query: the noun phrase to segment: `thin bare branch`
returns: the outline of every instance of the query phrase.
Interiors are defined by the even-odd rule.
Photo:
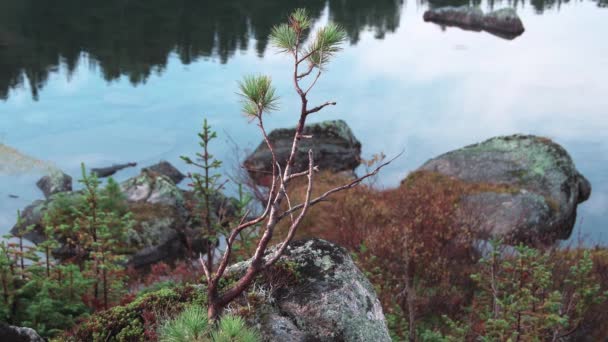
[[[300,79],[307,76],[311,73],[314,68],[314,64],[311,63],[309,66],[309,69],[305,72],[301,74],[298,75],[297,78]]]
[[[293,179],[301,177],[306,176],[309,174],[309,170],[308,170],[297,173],[295,173],[291,174],[285,181],[287,185]],[[314,166],[313,169],[314,172],[319,172],[319,168],[318,166]]]
[[[331,102],[329,101],[321,105],[308,110],[304,113],[307,115],[314,113],[319,111],[325,107],[330,105],[334,105],[338,104],[335,102]]]
[[[314,86],[319,78],[321,74],[321,70],[320,68],[315,78],[308,88],[304,93],[306,96],[309,92]]]
[[[233,229],[227,241],[227,246],[219,266],[213,279],[213,286],[217,286],[217,284],[222,276],[228,264],[232,249],[232,245],[240,232],[247,228],[255,225],[263,221],[268,216],[271,211],[272,204],[274,199],[274,193],[276,189],[276,168],[273,168],[273,172],[272,183],[271,188],[268,195],[268,200],[264,211],[261,215],[256,218],[244,223],[242,222],[247,216],[243,216],[241,222],[237,227]]]
[[[279,163],[277,161],[276,167],[277,167],[279,172],[278,172],[280,184],[280,191],[282,191],[286,199],[288,206],[289,210],[290,209],[292,208],[291,201],[287,192],[286,185],[286,183],[283,178],[281,168]],[[291,221],[292,225],[294,221],[294,219],[293,214],[290,215]]]
[[[364,180],[370,177],[374,176],[383,168],[391,163],[396,159],[400,157],[404,152],[402,151],[396,156],[390,160],[382,164],[376,168],[371,172],[348,183],[339,187],[334,188],[330,190],[310,201],[311,206],[316,204],[324,200],[331,195],[337,192],[352,188],[360,184]],[[306,203],[302,203],[295,206],[291,209],[284,212],[279,216],[279,220],[283,218],[284,216],[289,215],[294,211],[300,210],[304,207]]]
[[[293,238],[302,220],[308,211],[310,204],[310,200],[312,192],[314,159],[313,161],[313,152],[311,148],[308,153],[309,160],[308,177],[308,183],[307,187],[306,196],[303,209],[300,213],[296,220],[292,222],[287,235],[285,239],[275,254],[265,265],[266,268],[274,264],[281,256],[286,248],[289,244]]]
[[[203,268],[206,278],[208,282],[212,281],[212,277],[210,275],[209,269],[206,264],[202,256],[202,253],[199,253],[199,261]]]

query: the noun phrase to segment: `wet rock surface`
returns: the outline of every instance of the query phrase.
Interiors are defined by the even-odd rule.
[[[549,139],[530,135],[513,135],[493,138],[478,144],[468,146],[442,155],[428,161],[419,170],[435,172],[467,182],[506,186],[499,190],[468,194],[462,198],[463,215],[474,222],[475,226],[482,232],[518,241],[535,241],[551,243],[558,239],[567,239],[571,234],[576,218],[577,206],[589,198],[591,191],[591,186],[588,180],[578,172],[570,156],[564,148]]]

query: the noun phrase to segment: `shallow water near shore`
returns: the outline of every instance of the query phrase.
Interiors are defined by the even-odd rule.
[[[281,22],[293,7],[279,2],[260,7],[240,0],[192,5],[188,2],[134,1],[130,5],[114,0],[99,5],[99,9],[86,8],[72,0],[54,9],[35,5],[34,1],[13,0],[0,3],[0,38],[12,44],[0,49],[0,142],[25,154],[52,163],[78,180],[81,161],[90,167],[108,166],[114,163],[137,162],[139,166],[119,172],[116,177],[120,181],[134,175],[141,168],[165,158],[184,171],[188,170],[178,156],[195,154],[197,147],[196,135],[205,116],[221,138],[212,146],[217,157],[225,161],[225,171],[233,170],[236,159],[235,144],[243,151],[255,149],[261,138],[257,130],[239,111],[236,82],[248,73],[271,74],[281,99],[281,109],[266,120],[269,129],[294,125],[299,102],[291,86],[290,59],[270,48],[264,38],[273,24]],[[415,1],[346,2],[298,1],[297,6],[308,7],[318,25],[331,19],[347,27],[350,40],[319,81],[311,97],[312,104],[334,99],[338,104],[310,118],[314,122],[330,119],[345,119],[363,146],[363,157],[382,152],[390,157],[404,150],[405,154],[381,173],[380,186],[393,187],[411,171],[441,153],[500,135],[521,133],[547,136],[568,149],[579,171],[589,179],[593,188],[591,198],[581,205],[572,240],[585,235],[593,242],[608,243],[608,43],[608,10],[606,2],[584,1],[556,2],[479,2],[484,11],[515,5],[527,31],[510,41],[484,32],[474,32],[423,22],[423,11],[440,4]],[[40,174],[33,172],[15,175],[0,175],[0,233],[6,233],[15,222],[16,211],[43,195],[34,185]]]

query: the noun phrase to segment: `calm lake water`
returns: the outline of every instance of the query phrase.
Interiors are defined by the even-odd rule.
[[[446,1],[283,1],[123,0],[42,2],[34,0],[1,0],[0,5],[0,141],[28,155],[52,162],[77,179],[81,161],[92,167],[134,161],[143,166],[165,159],[186,170],[178,155],[193,155],[197,147],[196,135],[205,116],[221,137],[212,148],[229,170],[236,162],[235,143],[244,151],[253,149],[261,141],[257,130],[240,113],[235,83],[246,73],[270,74],[282,98],[281,110],[266,121],[269,129],[294,125],[299,102],[291,86],[290,59],[269,48],[266,38],[273,24],[279,23],[296,7],[306,7],[319,25],[333,19],[348,30],[350,41],[319,82],[311,98],[312,103],[334,100],[339,104],[314,117],[313,121],[340,118],[346,120],[362,143],[364,158],[381,151],[390,156],[404,150],[406,154],[383,172],[381,182],[384,187],[396,186],[407,173],[438,154],[497,135],[525,133],[547,136],[562,144],[571,154],[579,170],[591,181],[594,190],[589,201],[580,206],[576,232],[605,243],[608,227],[608,1],[475,2],[485,11],[511,6],[516,7],[527,31],[521,36],[509,41],[487,33],[442,27],[422,21],[422,13],[430,7],[469,4]],[[16,211],[43,195],[35,188],[36,174],[0,175],[0,234],[8,231],[15,221]],[[138,170],[119,172],[117,179],[130,177]]]

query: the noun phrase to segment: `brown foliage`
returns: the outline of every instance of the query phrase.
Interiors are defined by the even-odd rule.
[[[348,248],[356,257],[357,262],[375,286],[386,314],[408,315],[406,283],[408,274],[413,282],[414,308],[416,320],[426,320],[445,315],[462,320],[463,309],[472,303],[475,286],[469,276],[476,271],[479,258],[478,248],[474,244],[479,233],[474,230],[480,217],[473,214],[459,204],[462,196],[486,191],[501,192],[510,192],[518,190],[510,186],[479,183],[472,184],[431,172],[416,172],[407,177],[398,188],[380,191],[367,186],[361,186],[346,193],[342,193],[310,210],[310,214],[303,222],[298,234],[299,239],[314,236],[328,240]],[[569,269],[583,253],[580,249],[555,249],[553,258],[556,262],[555,288],[568,290],[563,281]],[[608,255],[605,249],[593,252],[595,273],[600,277],[603,290],[608,288]],[[343,175],[319,174],[313,192],[313,196],[344,182]],[[600,322],[606,318],[606,304],[595,307],[584,320],[590,327],[598,327]],[[292,202],[300,202],[304,193],[304,184],[293,184],[289,192]],[[402,327],[392,327],[394,331],[399,331]]]

